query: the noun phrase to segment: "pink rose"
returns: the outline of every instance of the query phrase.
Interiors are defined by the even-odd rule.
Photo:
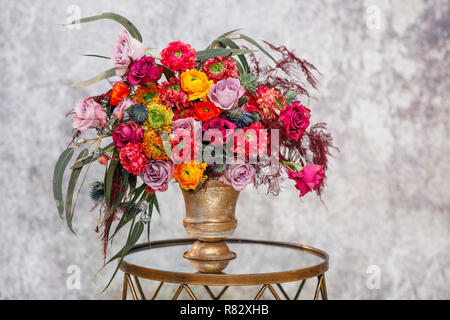
[[[297,141],[301,139],[305,131],[308,127],[310,123],[310,110],[302,105],[298,100],[291,105],[288,105],[281,113],[279,119],[283,125],[283,134],[287,137]]]
[[[237,105],[239,100],[245,93],[245,89],[240,83],[239,79],[231,78],[226,79],[218,81],[217,84],[211,85],[210,89],[207,95],[210,101],[214,103],[218,107],[225,110],[229,110],[234,109]]]
[[[123,147],[129,143],[136,144],[141,143],[143,140],[144,131],[142,127],[139,126],[132,122],[127,123],[118,125],[116,130],[111,132],[114,144],[118,147]]]
[[[298,172],[288,170],[288,177],[296,182],[296,187],[300,192],[300,197],[305,196],[308,192],[317,190],[323,182],[325,172],[322,166],[311,164],[313,165],[308,165],[304,167],[302,171]]]
[[[211,142],[216,145],[220,145],[228,142],[237,126],[233,123],[220,117],[216,117],[205,123],[204,123],[202,127],[203,131],[208,132],[213,135],[211,137]],[[217,131],[221,134],[221,139],[217,141],[213,131]]]
[[[112,115],[115,116],[116,116],[121,120],[123,119],[124,111],[132,105],[136,103],[135,101],[127,98],[119,102],[119,103],[114,109]]]
[[[142,43],[135,39],[130,36],[128,32],[125,30],[117,39],[113,47],[111,55],[111,60],[113,61],[115,69],[117,75],[121,77],[126,74],[131,63],[139,59],[145,55],[145,49]]]
[[[163,71],[163,67],[158,67],[155,62],[154,58],[144,56],[138,60],[132,63],[128,76],[128,80],[131,85],[143,84],[150,83],[154,83],[158,81],[161,77]]]
[[[101,105],[96,102],[92,97],[87,97],[80,100],[75,106],[74,110],[75,114],[73,120],[72,127],[81,131],[85,131],[91,128],[101,128],[105,125],[107,116],[103,109]]]
[[[231,185],[235,190],[240,191],[244,190],[246,187],[248,185],[254,181],[256,171],[254,167],[247,163],[239,163],[241,164],[236,164],[229,167],[218,179],[220,181],[224,184]]]

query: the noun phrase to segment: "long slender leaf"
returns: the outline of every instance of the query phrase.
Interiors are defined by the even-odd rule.
[[[111,58],[106,56],[94,54],[85,54],[82,56],[90,57],[94,57],[106,59],[110,59]]]
[[[214,41],[211,43],[212,44],[205,49],[211,48],[214,48],[215,45],[217,45],[217,39],[224,38],[225,38],[231,34],[237,31],[242,30],[240,29],[236,29],[229,31],[225,33],[220,36]]]
[[[75,148],[69,148],[62,152],[55,165],[53,176],[53,191],[54,197],[60,218],[63,219],[64,207],[62,188],[63,175],[66,168],[68,164],[74,153]]]
[[[217,41],[224,44],[232,49],[240,49],[240,48],[233,40],[226,38],[218,38]],[[239,54],[238,57],[245,71],[245,72],[249,72],[249,66],[244,54]]]
[[[72,85],[72,87],[76,87],[81,88],[86,87],[105,79],[112,77],[116,75],[115,69],[113,68],[110,69],[105,71],[99,74],[94,77],[89,79]]]
[[[160,214],[160,210],[158,201],[156,195],[157,194],[154,194],[153,203],[159,214]]]
[[[85,157],[76,161],[70,168],[72,169],[76,169],[77,168],[82,167],[96,160],[96,158],[92,155]],[[113,143],[108,144],[108,145],[101,149],[101,153],[110,148],[115,144]]]
[[[225,57],[234,55],[238,55],[247,54],[255,51],[256,50],[240,49],[216,48],[213,48],[215,49],[210,49],[199,51],[198,50],[196,54],[197,58],[197,61],[200,61],[209,59],[214,58],[220,56]]]
[[[139,239],[143,232],[144,228],[144,222],[140,221],[134,225],[132,224],[125,246],[104,265],[106,265],[115,260],[120,258],[113,274],[110,280],[107,285],[102,291],[103,292],[108,288],[115,276],[122,262],[124,257],[133,247]]]
[[[111,194],[113,178],[114,177],[115,171],[119,162],[119,160],[111,160],[110,163],[109,167],[106,172],[105,183],[105,196],[106,206],[109,207],[112,205],[111,202]]]
[[[272,60],[273,60],[276,65],[278,63],[276,59],[268,52],[257,42],[251,38],[247,36],[244,34],[240,34],[241,38],[247,41],[256,47]]]
[[[131,36],[141,42],[142,42],[142,37],[140,33],[136,27],[131,23],[131,21],[124,17],[115,13],[110,12],[106,12],[99,15],[83,18],[79,20],[74,20],[67,24],[68,25],[72,24],[85,23],[99,20],[108,19],[115,21],[119,23],[129,32]]]
[[[104,219],[106,220],[107,219],[113,214],[120,204],[123,198],[127,191],[128,187],[128,182],[129,174],[128,172],[124,170],[121,181],[120,188],[121,186],[121,190],[119,193],[117,198],[114,203],[113,203],[109,209],[107,214],[106,214]]]
[[[75,187],[82,169],[82,168],[83,167],[72,170],[72,172],[69,181],[66,197],[66,204],[65,208],[66,216],[66,222],[69,229],[72,233],[76,234],[72,226],[72,221],[73,217],[74,209],[72,205],[73,196]],[[84,157],[89,153],[89,149],[85,149],[80,152],[80,153],[77,159]]]

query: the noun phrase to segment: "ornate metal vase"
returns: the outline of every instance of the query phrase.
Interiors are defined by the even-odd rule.
[[[228,265],[229,261],[235,258],[236,254],[230,250],[224,240],[231,236],[237,226],[237,221],[235,218],[235,208],[239,193],[232,186],[224,185],[219,181],[214,179],[209,179],[203,187],[198,192],[194,193],[182,190],[185,202],[186,210],[186,216],[184,220],[184,226],[188,234],[196,240],[189,251],[185,252],[184,257],[190,260],[191,263],[198,271],[206,273],[216,273],[220,272]]]

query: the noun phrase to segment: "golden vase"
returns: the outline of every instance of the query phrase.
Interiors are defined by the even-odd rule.
[[[198,271],[208,273],[217,273],[221,271],[228,265],[229,261],[235,258],[236,254],[230,250],[224,240],[232,235],[237,225],[237,221],[235,218],[235,208],[239,194],[232,186],[226,185],[215,179],[208,179],[205,184],[198,192],[194,193],[182,190],[186,209],[186,216],[183,222],[187,233],[196,240],[189,251],[184,254],[184,257],[190,260],[192,264]]]

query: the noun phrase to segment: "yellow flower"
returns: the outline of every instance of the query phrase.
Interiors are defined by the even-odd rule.
[[[182,73],[181,76],[181,86],[183,90],[187,93],[190,101],[195,100],[200,98],[204,99],[209,91],[210,87],[215,82],[212,80],[208,80],[207,76],[206,74],[195,69],[190,70]]]
[[[181,187],[186,190],[195,190],[200,183],[201,183],[203,178],[203,174],[207,166],[206,162],[201,164],[195,163],[189,164],[183,163],[176,166],[174,172],[174,179],[179,182]]]

